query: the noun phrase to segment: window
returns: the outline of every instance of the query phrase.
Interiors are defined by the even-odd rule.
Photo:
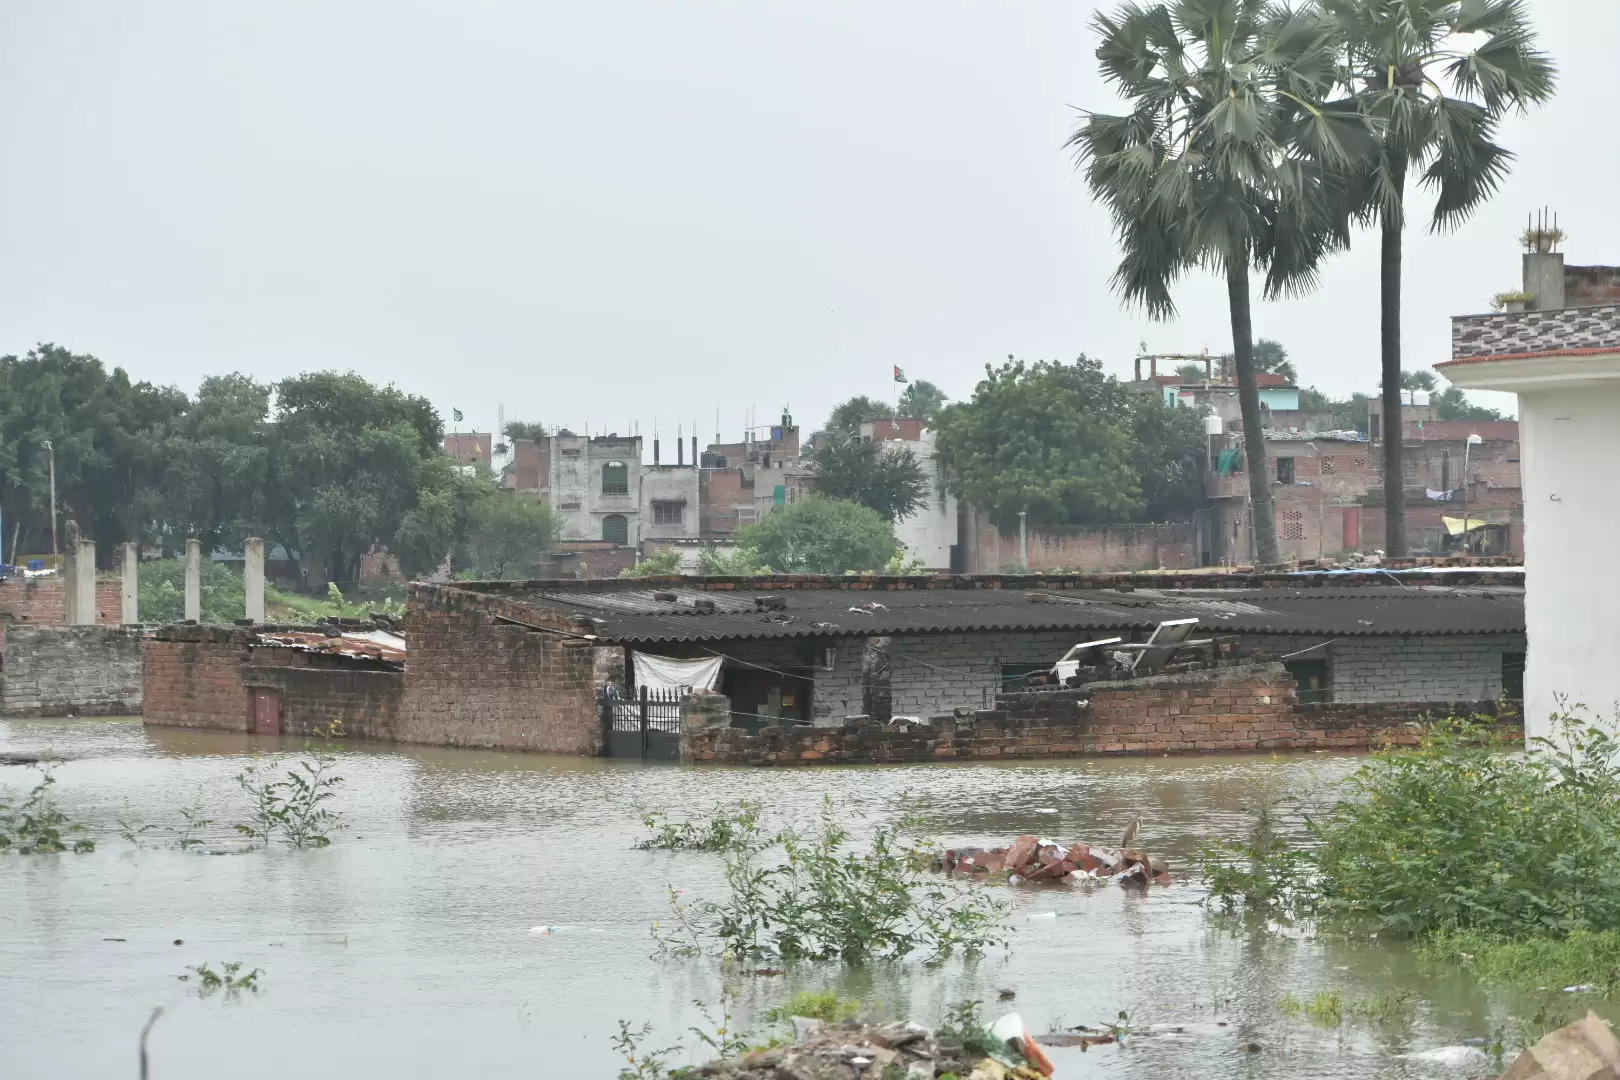
[[[1290,540],[1304,540],[1303,515],[1301,511],[1295,510],[1285,510],[1281,514],[1280,538]]]
[[[1321,457],[1319,464],[1321,474],[1326,475],[1331,475],[1335,474],[1336,467],[1334,458],[1330,457]]]
[[[1276,473],[1276,479],[1279,484],[1290,485],[1295,484],[1295,462],[1293,457],[1277,457],[1275,461]]]
[[[602,537],[604,541],[608,541],[620,545],[626,545],[628,541],[628,521],[624,515],[612,514],[604,517],[602,523]]]
[[[653,513],[653,524],[661,526],[679,526],[683,523],[684,515],[684,503],[677,501],[653,501],[652,505]]]
[[[1323,703],[1330,700],[1329,666],[1325,659],[1301,659],[1285,661],[1284,668],[1295,681],[1298,700],[1303,704]]]
[[[601,493],[605,495],[628,495],[628,466],[622,461],[610,461],[602,466],[602,484]]]
[[[1502,698],[1513,701],[1522,701],[1524,694],[1524,671],[1526,654],[1522,652],[1502,653],[1501,660]]]

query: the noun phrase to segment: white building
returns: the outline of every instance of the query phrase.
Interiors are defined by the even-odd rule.
[[[958,502],[949,490],[937,451],[936,434],[919,420],[903,418],[862,423],[861,439],[879,442],[884,453],[912,452],[928,479],[929,487],[923,503],[913,513],[895,524],[895,536],[904,549],[907,560],[920,560],[929,570],[950,571],[953,567],[952,552],[959,539]]]
[[[1620,609],[1620,573],[1615,570],[1620,504],[1611,486],[1620,451],[1620,305],[1564,308],[1561,286],[1552,309],[1453,318],[1453,360],[1436,366],[1455,386],[1515,392],[1519,400],[1528,648],[1525,675],[1525,724],[1527,738],[1552,734],[1551,715],[1584,704],[1588,720],[1614,721],[1620,712],[1620,644],[1614,632]],[[1556,256],[1526,256],[1526,280],[1531,280],[1532,260],[1563,260]]]

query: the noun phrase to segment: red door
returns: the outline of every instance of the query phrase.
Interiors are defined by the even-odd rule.
[[[1343,550],[1347,552],[1358,550],[1360,546],[1359,529],[1360,507],[1343,507]]]
[[[280,697],[278,690],[266,688],[251,688],[253,733],[264,735],[279,735],[281,731]]]

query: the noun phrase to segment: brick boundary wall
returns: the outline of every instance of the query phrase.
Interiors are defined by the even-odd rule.
[[[151,725],[238,731],[251,730],[248,695],[242,675],[250,649],[246,635],[228,631],[188,628],[165,628],[165,632],[188,631],[181,637],[149,637],[144,644],[144,723]]]
[[[882,726],[857,718],[838,728],[774,727],[756,735],[734,728],[683,731],[683,760],[700,763],[784,766],[806,764],[891,763],[976,759],[1023,759],[1119,754],[1154,754],[1312,749],[1352,749],[1416,743],[1422,720],[1453,715],[1496,715],[1496,703],[1398,703],[1298,706],[1292,681],[1279,664],[1251,664],[1219,672],[1149,678],[1127,683],[1098,683],[1084,689],[1000,696],[996,709],[980,710],[967,717],[937,716],[925,724]]]
[[[0,680],[0,716],[135,715],[143,710],[143,639],[148,631],[138,626],[71,626],[12,623],[5,638],[3,676]]]
[[[265,665],[250,662],[243,667],[244,694],[248,688],[264,687],[276,690],[280,698],[280,728],[283,735],[310,736],[324,734],[334,724],[340,725],[342,737],[380,741],[397,741],[399,715],[404,696],[404,673],[395,671],[377,671],[275,664]]]
[[[64,579],[58,575],[32,578],[11,578],[0,582],[0,616],[8,616],[15,624],[66,625],[66,603]],[[122,585],[119,580],[98,580],[96,584],[96,625],[120,625],[122,618]]]

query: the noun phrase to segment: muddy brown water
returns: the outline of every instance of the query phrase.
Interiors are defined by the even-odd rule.
[[[1113,840],[1132,817],[1141,816],[1144,838],[1179,868],[1210,837],[1239,837],[1247,809],[1271,793],[1328,800],[1360,760],[1352,755],[1233,756],[777,770],[688,767],[351,743],[341,752],[339,808],[350,827],[327,849],[240,854],[182,853],[160,829],[137,847],[118,837],[118,816],[167,829],[198,798],[215,826],[204,847],[231,852],[239,847],[228,824],[244,816],[234,776],[254,754],[289,757],[298,743],[215,733],[146,728],[132,718],[0,722],[0,753],[59,757],[56,796],[63,810],[93,825],[100,847],[93,855],[0,858],[0,1077],[135,1076],[137,1033],[155,1005],[166,1009],[151,1038],[152,1074],[156,1080],[218,1077],[614,1077],[621,1063],[608,1043],[619,1018],[652,1023],[660,1046],[700,1021],[693,1000],[718,1001],[723,980],[738,988],[740,1021],[800,990],[832,987],[862,997],[875,1012],[934,1022],[953,1001],[987,998],[991,1010],[1016,1007],[1034,1030],[1113,1020],[1123,1010],[1132,1026],[1179,1025],[1181,1032],[1127,1040],[1125,1046],[1053,1050],[1060,1077],[1429,1077],[1491,1073],[1489,1062],[1453,1048],[1491,1035],[1508,1007],[1477,992],[1466,976],[1421,969],[1402,947],[1317,942],[1306,934],[1255,933],[1214,925],[1196,882],[1139,894],[1115,886],[1011,889],[1013,943],[973,963],[800,968],[778,978],[729,976],[715,962],[657,959],[648,928],[667,914],[667,888],[715,894],[722,860],[714,854],[637,852],[638,806],[679,812],[746,797],[765,798],[775,815],[807,822],[825,795],[856,819],[884,820],[907,798],[935,832],[950,843],[1000,843],[1023,829],[1056,837]],[[1406,989],[1422,997],[1409,1019],[1396,1025],[1323,1031],[1279,1016],[1282,996],[1339,990],[1347,1001]],[[263,970],[261,994],[203,1001],[178,976],[190,965],[238,960]],[[17,765],[0,766],[0,792],[16,793],[35,775]],[[1016,992],[1012,1006],[996,1006],[997,991]]]

